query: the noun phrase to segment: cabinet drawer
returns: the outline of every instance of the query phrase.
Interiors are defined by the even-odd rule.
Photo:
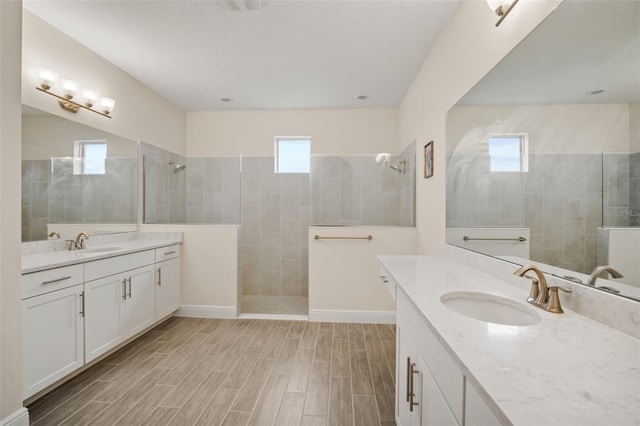
[[[406,325],[409,333],[413,338],[420,353],[424,359],[431,374],[457,420],[458,424],[462,424],[464,377],[461,370],[431,329],[422,315],[402,291],[397,292],[397,310],[398,314]]]
[[[163,247],[155,249],[155,261],[156,263],[171,259],[176,258],[180,256],[180,245],[176,244],[171,246]]]
[[[139,252],[85,263],[84,270],[84,277],[86,282],[109,276],[155,263],[155,253],[153,249]]]
[[[379,275],[385,287],[393,299],[396,300],[396,292],[397,284],[395,280],[387,270],[384,266],[380,266],[380,271]]]
[[[83,265],[72,265],[64,267],[51,269],[22,275],[22,299],[24,299],[79,284],[83,282]]]

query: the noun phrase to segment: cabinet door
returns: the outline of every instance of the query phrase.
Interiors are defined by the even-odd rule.
[[[407,330],[403,322],[397,317],[396,342],[397,347],[396,352],[397,356],[396,363],[396,419],[399,426],[414,426],[419,424],[420,420],[418,406],[410,407],[411,401],[411,385],[413,384],[414,402],[419,402],[416,395],[416,391],[419,391],[420,379],[413,374],[415,363],[416,347]]]
[[[130,271],[126,273],[126,300],[124,304],[125,314],[125,339],[130,337],[150,326],[155,322],[154,267],[148,266]]]
[[[448,405],[444,397],[430,373],[426,363],[422,357],[418,354],[415,358],[415,364],[414,372],[416,375],[414,378],[415,399],[419,400],[420,425],[457,426],[458,424],[456,418],[450,410]]]
[[[72,287],[23,300],[23,398],[27,398],[57,381],[83,365],[84,361],[83,353],[82,284]]]
[[[472,384],[466,381],[465,392],[465,426],[481,426],[500,425],[501,423],[484,401],[482,399]]]
[[[179,259],[171,259],[173,260],[164,261],[156,264],[155,308],[155,320],[157,321],[176,311],[179,307],[180,303],[180,263]]]
[[[85,283],[85,357],[87,363],[114,347],[124,340],[124,307],[126,295],[126,274],[120,274]]]

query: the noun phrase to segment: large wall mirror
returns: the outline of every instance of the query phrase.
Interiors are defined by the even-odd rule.
[[[22,125],[22,242],[53,238],[74,236],[82,230],[91,234],[135,231],[137,227],[138,181],[138,143],[23,105]]]
[[[610,265],[625,277],[615,279],[604,273],[594,286],[605,291],[640,300],[640,1],[590,1],[566,0],[448,112],[447,121],[447,243],[504,258],[518,264],[535,263],[550,273],[587,285],[591,272],[599,265]]]

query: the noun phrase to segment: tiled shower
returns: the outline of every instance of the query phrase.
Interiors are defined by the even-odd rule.
[[[411,144],[400,156],[393,157],[391,162],[405,161],[402,173],[376,165],[375,155],[339,156],[312,155],[310,174],[275,174],[274,157],[182,157],[146,144],[141,144],[141,152],[144,157],[145,203],[145,223],[197,223],[239,225],[239,279],[241,313],[304,315],[308,314],[308,252],[307,229],[309,225],[370,226],[415,226],[415,144]],[[178,172],[168,161],[187,166]]]
[[[489,173],[489,154],[456,155],[447,161],[447,227],[529,227],[531,236],[530,259],[587,274],[597,265],[597,227],[640,226],[640,153],[571,154],[567,155],[529,155],[529,171],[525,173],[513,172]]]

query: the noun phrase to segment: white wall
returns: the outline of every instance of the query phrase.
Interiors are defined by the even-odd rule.
[[[27,105],[128,139],[144,141],[183,155],[186,149],[185,139],[186,113],[123,71],[31,13],[25,10],[23,18],[23,63],[22,102]],[[55,98],[36,90],[37,82],[36,67],[45,67],[57,71],[61,78],[70,78],[97,90],[104,95],[115,99],[116,103],[111,119],[83,110],[75,114],[62,110]]]
[[[21,170],[20,162],[21,152],[20,142],[21,124],[20,85],[21,71],[21,46],[20,42],[22,1],[0,1],[0,262],[0,423],[20,410],[22,406],[22,329],[21,306],[21,261],[20,236],[21,220],[20,212],[21,204],[21,187],[15,183],[20,182]]]
[[[495,27],[496,17],[484,1],[462,0],[431,50],[417,76],[401,104],[399,114],[399,126],[398,149],[416,138],[418,149],[416,201],[417,211],[416,219],[420,237],[420,248],[423,253],[443,253],[445,244],[445,124],[447,111],[476,83],[551,12],[560,4],[562,0],[521,1],[499,27]],[[423,162],[422,157],[423,147],[429,140],[434,140],[434,177],[425,180],[421,174]]]
[[[584,104],[582,105],[531,105],[509,106],[456,106],[450,110],[447,119],[447,152],[478,153],[479,144],[485,147],[487,135],[499,133],[529,133],[529,155],[550,154],[600,154],[604,151],[624,152],[629,150],[629,104]]]
[[[228,312],[235,312],[237,304],[238,258],[238,228],[234,226],[214,225],[156,225],[144,224],[140,226],[140,232],[183,232],[183,244],[181,252],[181,307],[207,306],[210,312],[224,315]],[[206,315],[206,310],[199,313]]]
[[[335,227],[309,227],[309,320],[320,321],[361,322],[393,322],[395,318],[395,304],[379,277],[379,263],[376,256],[382,254],[415,254],[417,246],[417,230],[413,228],[381,227],[359,227],[355,228]],[[353,240],[313,239],[316,234],[321,236],[340,237],[365,237],[371,234],[372,240]]]
[[[399,152],[412,141],[402,144],[398,143],[397,109],[342,109],[338,110],[309,110],[194,112],[187,113],[187,156],[219,155],[272,156],[274,152],[274,136],[312,136],[312,154],[330,154],[334,155],[367,154],[391,151]]]

